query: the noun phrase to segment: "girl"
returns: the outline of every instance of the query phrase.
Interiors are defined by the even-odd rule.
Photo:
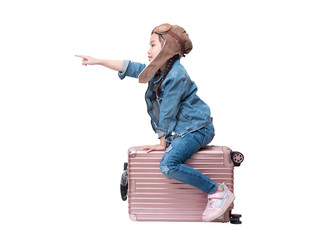
[[[124,79],[126,76],[138,78],[140,83],[149,83],[145,97],[147,105],[147,111],[151,118],[151,123],[153,130],[157,133],[160,140],[160,144],[141,147],[148,152],[160,150],[166,150],[160,164],[160,169],[163,174],[168,177],[191,185],[199,189],[208,194],[208,203],[202,217],[203,221],[211,221],[217,218],[223,214],[233,202],[235,198],[233,194],[224,183],[219,185],[209,178],[198,171],[184,164],[193,154],[211,142],[214,136],[214,129],[209,107],[196,95],[197,91],[197,86],[190,78],[185,69],[180,62],[180,58],[183,57],[192,50],[192,43],[186,31],[181,26],[167,24],[163,24],[156,27],[152,32],[150,40],[150,48],[148,52],[149,65],[129,61],[107,60],[97,59],[89,56],[75,55],[82,58],[82,63],[84,66],[98,64],[117,71],[120,79]]]

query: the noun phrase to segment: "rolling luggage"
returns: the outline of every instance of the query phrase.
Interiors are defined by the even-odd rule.
[[[207,194],[196,188],[173,179],[169,179],[161,173],[159,167],[164,151],[154,151],[149,153],[136,147],[133,147],[128,150],[128,161],[125,165],[121,181],[121,193],[123,201],[128,199],[129,216],[131,220],[140,221],[187,221],[195,222],[202,221],[202,214],[207,204]],[[245,157],[239,152],[233,152],[230,148],[222,146],[208,146],[202,149],[187,160],[185,164],[190,166],[201,172],[212,179],[219,184],[225,182],[229,189],[234,192],[234,166],[239,166]],[[241,223],[240,219],[241,215],[231,213],[234,206],[233,203],[226,212],[213,222],[229,222],[237,224]]]

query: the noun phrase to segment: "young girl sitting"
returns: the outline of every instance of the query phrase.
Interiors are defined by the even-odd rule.
[[[192,50],[192,43],[186,31],[181,26],[166,24],[162,24],[153,29],[150,40],[150,48],[148,52],[149,66],[139,63],[126,60],[113,60],[97,59],[89,56],[75,55],[82,58],[82,64],[86,66],[98,64],[117,71],[121,80],[128,76],[138,78],[140,83],[148,83],[148,86],[145,97],[147,105],[147,111],[151,118],[151,124],[154,130],[158,135],[160,143],[156,145],[149,145],[141,148],[147,152],[165,150],[165,153],[160,164],[160,169],[163,174],[168,177],[191,185],[199,189],[208,194],[208,204],[202,216],[203,221],[211,221],[221,216],[229,207],[235,199],[234,195],[223,182],[220,186],[211,179],[198,171],[184,164],[193,154],[211,142],[214,136],[214,130],[209,106],[197,96],[197,86],[190,78],[184,67],[180,64],[180,58],[183,57]]]

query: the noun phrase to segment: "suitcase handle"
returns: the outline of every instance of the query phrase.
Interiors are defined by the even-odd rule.
[[[127,168],[128,164],[126,161],[124,164],[124,172],[122,173],[120,185],[120,191],[122,200],[125,201],[127,200],[128,184],[128,177]]]

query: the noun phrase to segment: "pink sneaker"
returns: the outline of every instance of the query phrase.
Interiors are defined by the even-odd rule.
[[[208,195],[208,203],[206,208],[202,216],[203,221],[206,222],[212,221],[216,219],[225,213],[225,212],[229,207],[231,205],[235,198],[234,194],[229,190],[225,183],[224,183],[219,186],[225,190],[221,192],[217,192]]]

